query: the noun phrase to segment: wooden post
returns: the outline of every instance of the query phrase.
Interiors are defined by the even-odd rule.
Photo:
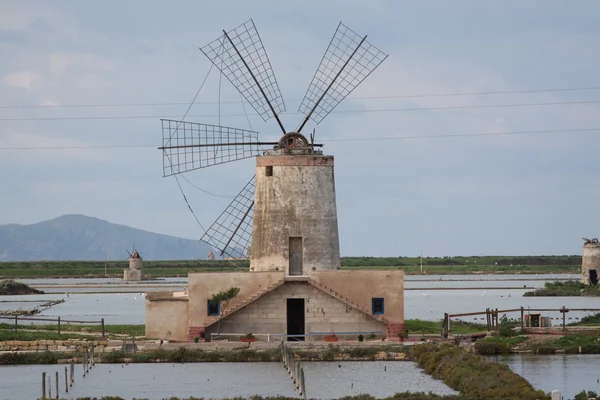
[[[18,326],[18,317],[19,316],[15,315],[15,332],[17,332]]]
[[[101,325],[102,339],[105,339],[105,331],[104,318],[102,318],[101,321]]]
[[[56,394],[56,400],[59,400],[59,373],[60,372],[56,371],[55,376]]]
[[[45,400],[46,398],[46,372],[42,372],[42,400]]]
[[[300,391],[301,389],[301,395],[303,396],[303,400],[305,400],[307,399],[305,383],[305,377],[303,369],[301,367],[300,371],[301,381],[301,386]]]
[[[58,335],[60,335],[61,331],[60,316],[57,318],[58,326]]]
[[[88,351],[84,350],[82,363],[83,369],[83,375],[85,378],[86,374],[86,358],[87,352]]]
[[[95,360],[94,349],[94,345],[92,342],[91,347],[91,361],[92,367],[95,366]]]
[[[566,317],[566,311],[567,313],[565,306],[563,306],[561,310],[563,316],[563,320],[562,327],[564,332],[566,329],[566,325],[565,321]]]
[[[524,308],[525,307],[521,306],[521,329],[522,333],[524,329]]]
[[[68,378],[67,367],[65,367],[65,389],[66,393],[68,393],[69,383]]]
[[[48,379],[48,399],[52,399],[52,388],[51,381],[51,377],[49,374]]]
[[[73,382],[74,384],[75,367],[75,363],[72,359],[70,367],[70,385],[72,388]]]

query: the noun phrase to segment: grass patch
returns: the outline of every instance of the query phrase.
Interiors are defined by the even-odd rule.
[[[13,330],[0,330],[0,341],[8,341],[17,340],[24,341],[47,340],[56,340],[79,339],[99,340],[100,335],[86,335],[63,333],[59,334],[56,332],[48,332],[38,331],[32,332],[20,330],[15,331]]]
[[[409,320],[405,320],[405,327],[408,331],[409,334],[440,334],[444,320],[434,321],[427,321],[416,319],[411,319]],[[451,325],[451,329],[452,333],[470,333],[479,332],[487,330],[486,325],[458,320],[452,320]]]
[[[600,326],[600,313],[595,313],[597,314],[590,315],[583,317],[580,321],[567,324],[570,326]]]
[[[133,324],[129,325],[125,324],[119,325],[105,325],[105,334],[122,334],[130,336],[143,337],[145,334],[145,324]],[[85,332],[85,331],[97,333],[101,333],[102,328],[100,324],[88,325],[90,324],[61,324],[61,332]],[[58,325],[42,324],[36,325],[19,325],[18,329],[23,329],[39,331],[41,332],[46,331],[58,331]],[[0,329],[14,329],[14,325],[4,323],[0,324]]]
[[[527,292],[523,295],[527,297],[540,296],[559,296],[563,297],[586,296],[600,296],[600,285],[585,285],[578,281],[555,281],[553,282],[546,282],[545,287],[534,291]]]
[[[41,294],[45,292],[40,291],[20,282],[17,282],[11,279],[8,279],[0,281],[0,295],[20,295],[37,294]]]
[[[341,262],[343,270],[377,269],[386,270],[402,269],[407,274],[433,274],[450,275],[480,273],[505,274],[522,273],[526,274],[543,273],[576,273],[580,271],[581,256],[528,256],[516,257],[494,256],[470,256],[468,257],[437,257],[423,258],[423,273],[420,267],[420,259],[416,257],[342,257]],[[105,261],[37,261],[35,262],[0,262],[0,277],[12,278],[55,277],[121,277],[127,265],[121,261],[108,261],[105,274]],[[174,261],[144,261],[144,273],[156,277],[166,277],[185,276],[193,272],[212,272],[233,271],[238,269],[229,261],[219,260],[178,260]],[[236,262],[237,267],[248,268],[248,261],[242,260]]]

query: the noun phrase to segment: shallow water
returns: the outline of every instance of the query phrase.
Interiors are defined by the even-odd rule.
[[[34,399],[41,395],[41,374],[44,370],[54,380],[55,372],[59,371],[60,392],[61,398],[71,399],[80,396],[118,395],[127,399],[134,397],[159,400],[170,396],[216,398],[259,395],[266,396],[284,396],[297,397],[298,393],[293,390],[292,382],[281,363],[208,363],[186,364],[132,364],[125,366],[118,364],[97,364],[85,379],[81,375],[81,369],[77,367],[75,384],[68,394],[64,393],[64,366],[57,365],[45,366],[0,366],[0,399]],[[442,382],[429,377],[411,362],[383,362],[313,362],[303,363],[308,397],[323,399],[338,398],[342,396],[369,393],[377,397],[383,397],[405,391],[416,392],[421,391],[447,395],[456,393]]]
[[[515,354],[502,356],[488,357],[498,362],[507,364],[512,371],[522,376],[536,388],[549,392],[553,390],[560,390],[565,399],[571,399],[582,390],[592,390],[600,393],[600,355],[566,355],[562,354],[550,355],[520,355]]]
[[[441,320],[445,313],[461,313],[483,311],[487,308],[509,309],[523,307],[527,308],[559,308],[563,306],[574,308],[598,308],[598,298],[582,297],[522,297],[524,293],[531,289],[506,289],[506,287],[541,286],[547,281],[557,279],[568,279],[571,275],[546,274],[548,275],[496,275],[406,276],[405,288],[415,290],[405,290],[405,319]],[[72,285],[72,288],[61,288],[60,291],[71,291],[67,294],[54,294],[19,296],[0,296],[0,300],[9,300],[13,301],[30,300],[65,299],[65,303],[54,306],[44,311],[39,315],[54,318],[82,320],[98,320],[104,317],[106,324],[145,324],[145,305],[144,292],[154,290],[181,290],[186,284],[185,278],[167,278],[163,281],[152,281],[151,287],[143,287],[138,284],[126,283],[118,279],[39,279],[28,281],[49,293],[51,285]],[[567,316],[567,322],[573,322],[590,313],[584,312],[570,312]],[[562,324],[562,314],[546,312],[544,314],[553,318],[553,323],[557,325]],[[81,289],[76,286],[95,286],[84,290],[98,291],[96,293],[75,293]],[[466,318],[473,322],[485,322],[485,315]],[[129,293],[110,293],[118,290],[123,287],[133,291]],[[518,312],[508,316],[517,317]],[[28,306],[21,302],[23,309]],[[422,288],[441,288],[432,290]],[[459,290],[449,288],[465,288]]]

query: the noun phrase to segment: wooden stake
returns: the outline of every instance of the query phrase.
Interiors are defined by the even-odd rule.
[[[59,398],[59,373],[60,372],[56,371],[55,376],[56,394],[56,400],[60,399]]]
[[[65,367],[65,389],[66,393],[68,393],[69,383],[67,369],[67,367]]]
[[[45,400],[46,398],[46,372],[42,372],[42,400]]]

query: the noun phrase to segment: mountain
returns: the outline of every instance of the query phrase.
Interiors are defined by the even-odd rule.
[[[126,259],[134,244],[142,257],[147,260],[179,260],[206,259],[210,247],[203,242],[159,234],[137,229],[82,215],[65,215],[54,219],[30,225],[20,225],[16,224],[0,225],[0,261],[83,260],[115,260]]]

